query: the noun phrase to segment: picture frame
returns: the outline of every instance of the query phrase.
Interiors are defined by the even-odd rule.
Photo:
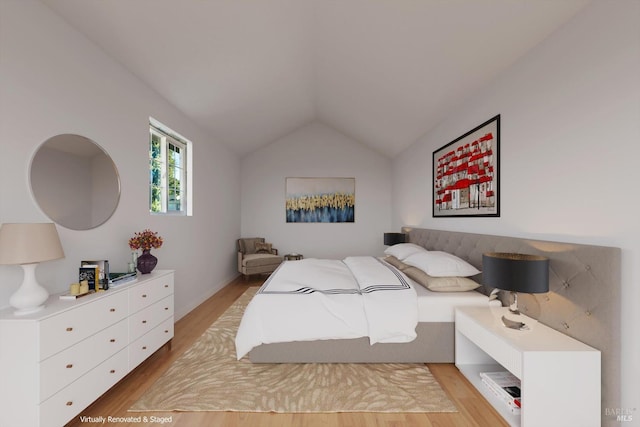
[[[498,114],[459,137],[433,152],[432,217],[500,217],[499,163],[500,147],[500,115]]]
[[[323,177],[286,177],[285,182],[285,210],[287,223],[355,223],[355,178]]]

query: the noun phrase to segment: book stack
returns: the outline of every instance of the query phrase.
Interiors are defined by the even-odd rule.
[[[116,287],[122,284],[135,282],[137,280],[137,276],[136,272],[123,273],[119,273],[110,273],[108,281],[110,287]]]
[[[505,403],[506,407],[514,414],[519,414],[521,409],[522,402],[521,397],[520,380],[511,373],[507,371],[500,371],[496,372],[484,372],[480,373],[480,376],[484,385],[496,396]]]
[[[89,285],[89,290],[96,291],[108,290],[109,264],[108,260],[98,260],[94,261],[82,260],[79,272],[79,281],[87,280]]]
[[[69,292],[60,295],[60,299],[67,300],[73,300],[95,292],[105,291],[109,289],[109,264],[108,260],[82,260],[80,266],[78,276],[78,283],[71,283]]]

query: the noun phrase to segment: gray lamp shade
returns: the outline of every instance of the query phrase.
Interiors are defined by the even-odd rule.
[[[384,245],[390,246],[401,243],[405,243],[406,241],[406,236],[408,236],[404,233],[384,233]]]
[[[482,276],[483,284],[503,290],[524,293],[544,293],[549,291],[549,262],[548,258],[535,255],[512,253],[485,253],[483,256],[483,267]]]

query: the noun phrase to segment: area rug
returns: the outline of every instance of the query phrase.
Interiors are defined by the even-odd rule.
[[[243,311],[258,288],[251,288],[244,294],[180,357],[171,366],[128,411],[222,411],[300,413],[335,412],[457,412],[456,408],[424,364],[252,364],[247,357],[236,361],[234,339]]]

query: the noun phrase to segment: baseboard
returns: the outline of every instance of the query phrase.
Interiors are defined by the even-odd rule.
[[[239,275],[235,274],[231,277],[228,277],[219,282],[215,285],[207,292],[199,297],[193,300],[186,306],[179,309],[174,312],[174,321],[176,322],[185,316],[211,297],[220,290],[238,280]]]

